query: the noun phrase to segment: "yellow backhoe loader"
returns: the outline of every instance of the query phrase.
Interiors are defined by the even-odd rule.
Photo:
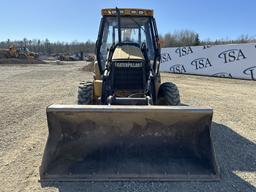
[[[103,9],[96,47],[95,75],[93,82],[82,82],[78,89],[78,105],[62,105],[54,104],[47,107],[47,115],[49,134],[40,169],[40,181],[84,181],[88,180],[95,181],[143,180],[170,181],[213,181],[219,179],[219,171],[211,139],[211,126],[213,110],[208,107],[181,106],[178,88],[174,83],[169,82],[161,83],[159,68],[160,62],[160,49],[157,29],[155,20],[153,16],[153,10],[139,9]]]

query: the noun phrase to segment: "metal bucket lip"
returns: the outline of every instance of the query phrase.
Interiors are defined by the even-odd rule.
[[[211,114],[213,113],[213,109],[211,107],[207,106],[200,107],[186,106],[137,106],[117,105],[67,105],[53,104],[47,107],[47,112],[59,112],[57,111],[66,112],[71,112],[69,111],[76,112],[127,112],[152,112],[153,109],[156,112],[160,111],[162,112],[166,112],[171,113],[169,112],[178,113],[190,112],[197,113],[204,113]]]
[[[53,175],[41,175],[39,181],[40,182],[79,182],[86,181],[103,182],[107,182],[132,181],[139,181],[144,182],[142,181],[163,182],[217,182],[221,180],[221,176],[219,172],[218,173],[209,175],[203,175],[205,174],[197,175],[180,174],[164,175],[160,175],[156,174],[152,175],[148,175],[140,176],[135,174],[125,175],[96,175],[98,176],[92,175],[57,175],[59,174]]]

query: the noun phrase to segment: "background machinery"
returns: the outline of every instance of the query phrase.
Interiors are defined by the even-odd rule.
[[[0,58],[6,58],[4,59],[11,58],[34,58],[34,59],[38,58],[39,55],[38,54],[31,51],[28,48],[24,47],[20,47],[18,48],[14,45],[13,45],[8,48],[10,49],[0,49]]]

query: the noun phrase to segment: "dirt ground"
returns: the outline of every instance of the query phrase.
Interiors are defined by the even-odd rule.
[[[43,61],[38,59],[28,58],[7,58],[9,59],[4,58],[0,58],[0,64],[29,64],[27,63],[32,64],[40,64],[47,63]]]
[[[48,105],[53,103],[64,104],[73,104],[75,101],[75,97],[79,81],[91,79],[92,73],[81,70],[85,63],[75,63],[63,65],[49,64],[25,65],[0,65],[0,191],[61,191],[65,192],[70,191],[141,191],[145,192],[152,191],[192,191],[196,192],[201,191],[230,191],[247,192],[256,191],[256,81],[222,79],[205,77],[176,75],[163,73],[163,81],[172,81],[177,84],[180,89],[182,103],[190,105],[210,106],[214,108],[214,115],[212,129],[213,142],[216,150],[217,159],[221,169],[221,180],[218,182],[104,182],[58,183],[42,183],[38,182],[39,176],[39,168],[48,132],[47,127],[45,110]]]

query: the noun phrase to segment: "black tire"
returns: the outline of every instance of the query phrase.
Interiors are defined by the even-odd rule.
[[[180,105],[180,98],[179,91],[177,87],[174,83],[167,82],[162,84],[161,85],[159,89],[158,96],[158,105],[169,105],[173,106]]]
[[[93,104],[93,83],[91,82],[81,82],[78,88],[78,98],[77,103],[80,105],[88,105]]]

